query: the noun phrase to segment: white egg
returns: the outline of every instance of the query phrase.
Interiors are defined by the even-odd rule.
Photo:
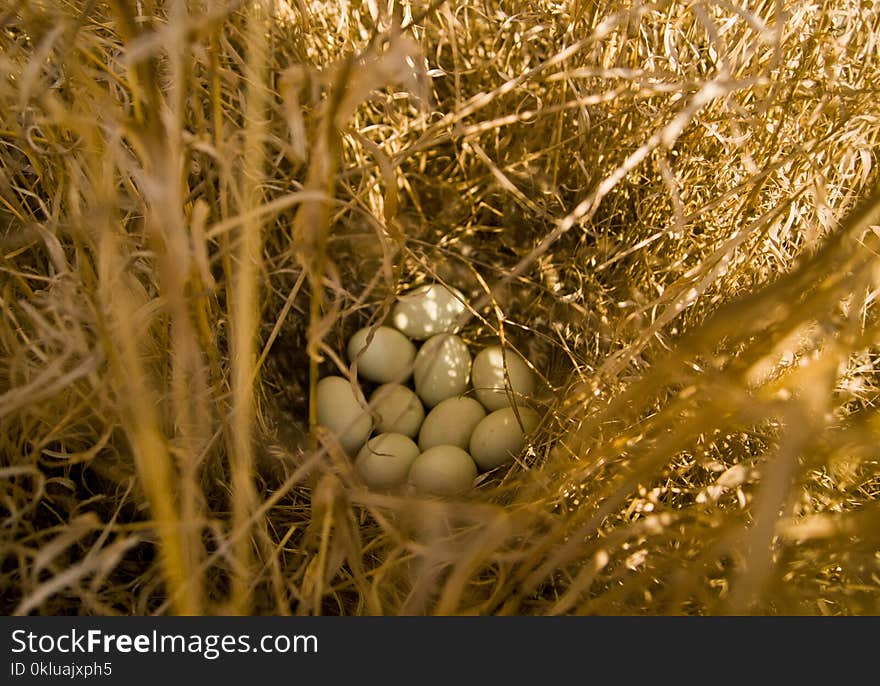
[[[464,295],[456,289],[447,287],[441,284],[429,284],[415,289],[398,297],[398,301],[392,311],[392,323],[401,331],[414,340],[423,340],[438,334],[453,331],[457,318],[466,310]]]
[[[521,428],[513,408],[509,407],[491,412],[475,427],[469,443],[469,451],[474,460],[481,469],[488,470],[511,461],[523,450],[525,443],[525,436],[536,428],[540,421],[539,415],[532,409],[525,407],[517,407],[523,423]]]
[[[424,408],[418,396],[409,388],[400,384],[390,383],[378,387],[371,396],[370,404],[377,416],[376,429],[380,432],[393,432],[403,434],[411,438],[417,435],[425,417]]]
[[[473,385],[477,399],[490,411],[510,406],[511,402],[505,378],[505,357],[510,381],[509,389],[518,405],[534,393],[535,387],[535,379],[531,370],[519,355],[511,350],[504,351],[501,346],[494,345],[484,349],[474,358],[472,371]]]
[[[354,454],[366,441],[372,428],[372,421],[370,416],[358,401],[352,384],[345,378],[338,376],[328,376],[319,381],[316,388],[316,407],[317,423],[325,427],[335,434],[345,450],[350,454]]]
[[[409,481],[419,492],[441,495],[452,495],[464,492],[471,488],[477,475],[477,468],[470,455],[459,447],[450,445],[440,445],[421,453],[412,464],[409,473]]]
[[[438,404],[429,412],[420,429],[418,442],[420,450],[425,451],[433,447],[445,444],[454,445],[463,449],[467,449],[472,432],[477,425],[487,414],[481,404],[472,398],[459,396],[445,399]]]
[[[355,461],[356,470],[370,488],[381,489],[391,488],[403,484],[407,479],[412,464],[419,454],[419,449],[409,437],[399,433],[382,433],[368,441],[360,450]]]
[[[426,341],[416,356],[414,364],[414,377],[416,392],[428,407],[433,407],[444,399],[460,395],[467,389],[471,366],[471,355],[465,343],[455,334],[439,334]]]
[[[416,349],[412,342],[400,332],[390,327],[379,326],[374,330],[371,326],[358,330],[349,341],[347,349],[349,360],[354,361],[357,357],[357,371],[359,376],[379,383],[402,382],[409,378],[416,353]],[[372,339],[366,343],[371,331],[374,331]]]

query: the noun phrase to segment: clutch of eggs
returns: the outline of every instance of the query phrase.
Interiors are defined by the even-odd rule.
[[[535,376],[525,361],[515,352],[496,344],[485,348],[473,356],[466,343],[456,333],[457,322],[467,308],[462,292],[439,284],[431,284],[400,295],[387,324],[358,329],[348,342],[347,355],[357,382],[341,376],[327,376],[317,383],[317,422],[332,433],[344,451],[355,458],[355,469],[368,487],[381,490],[398,488],[407,484],[418,492],[446,496],[468,491],[479,473],[512,462],[525,446],[527,436],[540,425],[540,415],[527,405],[536,388]],[[359,386],[361,380],[378,384],[367,401]]]

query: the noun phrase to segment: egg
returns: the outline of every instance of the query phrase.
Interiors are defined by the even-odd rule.
[[[535,392],[535,379],[531,370],[520,356],[511,350],[504,351],[501,346],[495,345],[486,348],[477,354],[474,360],[472,369],[473,385],[477,399],[490,411],[508,407],[511,403],[505,379],[505,357],[510,384],[509,388],[518,405]]]
[[[367,327],[358,330],[350,339],[347,348],[348,357],[351,362],[357,360],[357,371],[359,376],[377,383],[402,382],[408,379],[412,371],[412,366],[416,353],[416,349],[412,342],[399,331],[390,327],[380,326],[375,328]],[[375,331],[369,343],[367,341],[371,331]]]
[[[395,327],[414,340],[424,340],[438,334],[454,331],[456,319],[466,311],[463,294],[456,289],[447,287],[441,284],[431,284],[420,287],[400,296],[391,313],[391,319]]]
[[[390,383],[378,387],[370,397],[370,404],[377,418],[376,429],[380,432],[393,432],[403,434],[411,438],[417,435],[425,417],[424,408],[418,396],[409,388],[400,384]]]
[[[438,495],[452,495],[464,492],[471,488],[477,475],[477,467],[469,454],[459,447],[451,445],[438,445],[420,454],[412,463],[409,473],[409,482],[420,492]]]
[[[424,451],[442,444],[454,445],[463,449],[467,449],[472,432],[477,425],[486,415],[483,406],[473,398],[460,396],[445,399],[436,405],[428,414],[421,426],[418,440],[419,448]]]
[[[411,438],[399,433],[381,433],[370,440],[360,449],[355,462],[355,468],[369,488],[380,489],[392,488],[406,482],[412,464],[419,454],[419,449]]]
[[[372,419],[358,401],[354,388],[348,380],[340,376],[327,376],[318,382],[316,388],[316,407],[317,423],[325,427],[335,434],[346,452],[353,454],[365,443],[372,429]]]
[[[469,442],[469,451],[474,460],[481,469],[488,470],[512,461],[522,450],[525,444],[525,436],[536,428],[540,421],[539,415],[532,409],[525,407],[517,407],[523,423],[521,428],[513,408],[509,407],[490,412],[474,429]]]
[[[471,366],[471,356],[466,344],[455,334],[440,334],[427,340],[417,354],[414,363],[414,379],[416,392],[428,407],[433,407],[443,400],[461,394],[467,389]]]

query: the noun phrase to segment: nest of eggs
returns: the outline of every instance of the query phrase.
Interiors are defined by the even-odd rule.
[[[0,475],[3,609],[10,613],[586,614],[867,613],[876,610],[878,501],[877,206],[880,77],[874,55],[880,15],[863,2],[767,3],[747,10],[731,4],[574,2],[233,3],[205,14],[192,3],[58,3],[35,0],[0,9],[0,350]],[[447,295],[458,320],[430,333],[472,367],[439,366],[429,337],[396,317],[407,297],[425,286]]]
[[[479,470],[486,472],[513,461],[524,449],[526,437],[536,429],[541,418],[528,404],[535,394],[535,379],[525,359],[497,344],[483,349],[473,359],[470,349],[455,332],[458,320],[467,312],[463,293],[435,283],[400,296],[390,316],[390,325],[359,329],[348,342],[347,350],[356,379],[381,384],[374,390],[366,406],[362,405],[363,388],[340,376],[327,376],[317,383],[315,396],[317,424],[330,430],[346,452],[356,456],[355,468],[369,487],[379,489],[397,488],[407,482],[420,492],[452,496],[470,490]],[[418,352],[412,341],[423,341]],[[412,379],[414,390],[403,384]],[[374,428],[377,436],[369,438]]]

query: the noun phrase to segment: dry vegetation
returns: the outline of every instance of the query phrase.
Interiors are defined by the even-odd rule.
[[[623,2],[467,0],[463,2],[255,0],[6,0],[0,16],[0,592],[4,613],[68,614],[233,613],[274,614],[872,614],[880,611],[880,455],[878,449],[880,222],[877,163],[880,128],[880,6],[875,0]],[[309,396],[320,373],[347,371],[343,343],[354,329],[385,316],[396,292],[437,278],[468,292],[473,310],[463,335],[476,345],[500,335],[523,352],[543,378],[544,422],[517,465],[485,475],[475,492],[455,502],[367,492],[331,439],[309,426]]]

